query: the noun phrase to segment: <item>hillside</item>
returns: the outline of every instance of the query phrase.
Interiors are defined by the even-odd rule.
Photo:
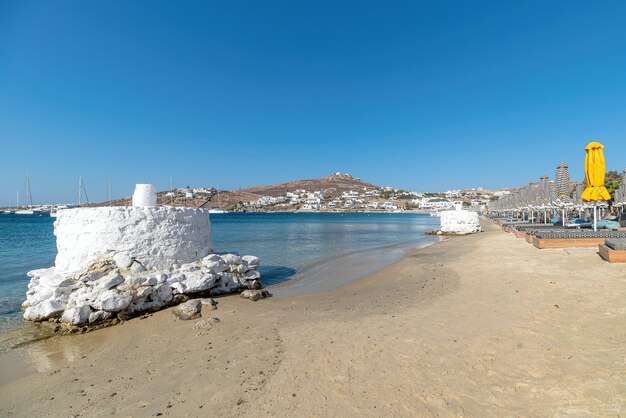
[[[172,193],[160,192],[156,195],[158,204],[191,207],[218,208],[230,211],[240,209],[250,202],[255,202],[264,197],[285,197],[286,193],[304,189],[308,192],[320,192],[323,198],[329,200],[340,197],[345,192],[357,192],[362,193],[381,188],[346,174],[335,173],[331,175],[317,179],[300,180],[269,186],[259,186],[232,191],[220,191],[219,198],[215,189],[201,189],[201,192],[197,191],[192,198],[185,196],[185,189],[179,189]],[[104,202],[95,206],[126,206],[131,204],[131,198],[127,197],[110,202]],[[278,206],[271,209],[276,210],[292,210],[297,208],[291,207]]]
[[[274,197],[283,196],[288,192],[292,192],[300,189],[308,191],[320,191],[327,198],[332,198],[341,196],[343,192],[354,191],[363,191],[365,187],[368,190],[379,189],[380,187],[367,183],[355,178],[348,174],[337,174],[339,173],[317,179],[301,180],[268,186],[259,186],[239,190],[237,193],[249,194],[259,196],[270,196]]]

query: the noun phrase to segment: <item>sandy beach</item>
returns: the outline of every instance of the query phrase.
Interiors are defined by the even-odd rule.
[[[484,233],[450,239],[423,249],[411,250],[403,260],[333,292],[267,299],[255,303],[235,296],[220,298],[217,311],[203,310],[203,319],[215,316],[221,320],[210,329],[194,329],[195,321],[179,321],[167,310],[117,326],[81,335],[54,338],[24,347],[20,354],[30,362],[33,372],[27,373],[14,353],[3,357],[0,416],[474,416],[621,416],[626,410],[626,275],[623,265],[608,265],[592,250],[539,250],[486,221]]]

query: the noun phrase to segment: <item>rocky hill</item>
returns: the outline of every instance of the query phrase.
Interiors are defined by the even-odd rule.
[[[327,198],[332,198],[341,196],[343,192],[351,191],[357,191],[362,192],[365,188],[368,190],[379,189],[380,187],[364,182],[357,178],[352,177],[350,174],[343,174],[338,173],[317,179],[301,180],[268,186],[260,186],[242,189],[234,193],[240,193],[261,196],[274,196],[272,197],[284,196],[287,192],[291,192],[302,189],[309,192],[320,191]]]
[[[162,205],[172,205],[177,206],[211,208],[227,210],[233,210],[243,203],[256,201],[265,196],[277,197],[284,196],[288,192],[293,192],[297,190],[305,190],[309,192],[320,191],[326,200],[341,196],[343,192],[356,191],[362,193],[366,190],[380,189],[380,187],[363,181],[348,174],[335,173],[331,175],[317,179],[299,180],[275,185],[259,186],[232,191],[220,190],[219,199],[216,189],[204,189],[208,192],[196,193],[193,198],[186,198],[184,193],[176,192],[172,195],[165,192],[157,192],[157,204]],[[103,202],[93,206],[126,206],[131,204],[131,198],[127,197],[109,202]]]

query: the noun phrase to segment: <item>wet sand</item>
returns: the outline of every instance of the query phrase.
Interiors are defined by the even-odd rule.
[[[487,223],[485,233],[452,239],[418,250],[411,250],[403,260],[333,292],[263,300],[255,303],[235,297],[219,298],[218,310],[202,312],[205,319],[214,315],[221,320],[210,330],[193,330],[194,321],[176,321],[169,310],[89,334],[51,339],[33,344],[21,351],[39,371],[0,386],[0,416],[296,416],[618,416],[626,411],[626,266],[605,264],[594,251],[539,250]]]
[[[297,275],[286,282],[268,287],[274,297],[289,297],[334,291],[359,279],[372,274],[387,266],[399,261],[406,255],[407,251],[426,247],[440,241],[440,237],[434,236],[427,236],[418,244],[408,244],[360,251],[334,258],[318,264]]]

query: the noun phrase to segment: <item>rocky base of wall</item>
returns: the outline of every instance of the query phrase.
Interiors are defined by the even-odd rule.
[[[28,272],[31,278],[27,293],[27,299],[23,304],[25,320],[52,323],[55,331],[68,331],[112,325],[125,320],[184,302],[191,298],[226,294],[261,288],[258,257],[253,256],[221,255],[211,254],[195,262],[180,265],[175,264],[166,270],[148,270],[137,260],[124,255],[110,253],[98,257],[85,268],[70,274],[59,274],[54,267]]]

